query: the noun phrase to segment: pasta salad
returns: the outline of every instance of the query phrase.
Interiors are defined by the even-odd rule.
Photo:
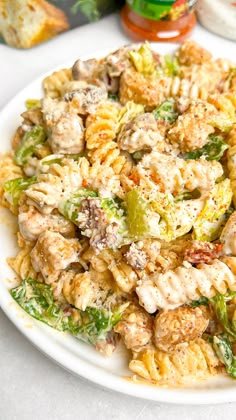
[[[93,346],[105,356],[110,356],[121,341],[129,353],[129,368],[135,380],[166,386],[177,386],[223,372],[236,379],[236,102],[236,66],[230,60],[212,57],[211,53],[193,41],[187,39],[172,56],[161,56],[147,44],[124,46],[101,59],[77,60],[72,67],[56,71],[42,80],[43,98],[26,100],[21,122],[12,139],[12,151],[0,158],[0,201],[17,217],[19,253],[7,261],[19,278],[19,284],[10,291],[13,298],[31,316],[57,330],[64,331]]]

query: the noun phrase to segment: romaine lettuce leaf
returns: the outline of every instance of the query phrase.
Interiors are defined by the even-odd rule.
[[[12,180],[10,180],[4,183],[3,187],[4,191],[4,196],[9,203],[14,206],[18,205],[19,200],[22,192],[28,188],[28,186],[32,185],[33,184],[37,181],[37,177],[32,177],[30,178],[16,178]]]
[[[218,321],[221,325],[226,333],[230,335],[235,341],[236,339],[236,332],[235,323],[229,320],[226,303],[232,299],[236,296],[236,292],[228,290],[228,292],[225,296],[217,292],[215,296],[213,298],[209,299],[209,303],[210,303],[214,311]]]
[[[163,103],[154,110],[153,111],[154,116],[156,120],[161,120],[168,123],[172,123],[175,122],[178,117],[178,114],[176,110],[176,103],[174,99],[170,97],[171,98],[166,99]]]
[[[129,233],[130,237],[138,239],[152,237],[159,237],[159,229],[158,224],[160,217],[157,213],[155,214],[149,201],[144,197],[140,188],[135,188],[128,192],[126,196],[127,204],[127,220]],[[154,222],[152,221],[154,216]]]
[[[212,241],[219,237],[225,221],[224,216],[230,206],[232,198],[232,192],[229,179],[225,179],[225,180],[215,185],[213,189],[206,198],[204,206],[193,225],[194,231],[194,236],[196,240]]]
[[[213,347],[219,359],[225,366],[227,373],[229,373],[235,380],[236,378],[236,358],[233,354],[231,342],[226,334],[222,334],[224,335],[218,335],[213,337]]]
[[[120,129],[124,123],[125,124],[132,120],[138,115],[144,113],[144,106],[140,104],[137,104],[132,101],[128,101],[122,109],[120,110],[118,118],[119,126]]]
[[[177,57],[173,57],[169,55],[165,55],[164,58],[164,67],[163,65],[164,74],[168,76],[173,77],[178,76],[179,72],[179,63]]]
[[[70,220],[75,224],[77,224],[78,213],[80,212],[80,208],[81,202],[84,198],[91,197],[97,197],[97,193],[91,190],[89,190],[85,188],[81,188],[75,193],[71,194],[60,201],[58,210],[65,218]]]
[[[15,288],[11,289],[11,295],[22,308],[30,315],[34,318],[40,321],[45,323],[51,327],[61,331],[67,330],[69,327],[69,317],[65,315],[62,309],[55,303],[53,298],[51,286],[38,282],[30,278],[23,280],[21,285]]]
[[[129,54],[130,59],[136,69],[139,73],[141,73],[146,76],[151,75],[154,73],[156,68],[152,52],[149,43],[146,42],[145,44],[141,45],[141,46],[138,50],[130,51]]]
[[[73,319],[72,315],[68,315],[68,306],[64,312],[59,303],[54,300],[51,286],[38,282],[30,278],[23,280],[21,285],[15,288],[11,289],[11,294],[14,299],[29,315],[55,329],[61,331],[68,331],[78,338],[86,342],[94,345],[99,340],[106,340],[107,333],[111,331],[116,324],[121,318],[123,311],[127,308],[127,303],[119,306],[113,310],[101,309],[89,307],[84,311],[74,308],[71,309],[76,316]]]
[[[201,200],[192,200],[192,203],[186,207],[186,201],[176,202],[171,193],[167,193],[156,192],[151,194],[149,198],[145,197],[141,188],[137,187],[127,193],[127,220],[129,233],[130,237],[135,239],[154,238],[170,241],[189,232],[191,229],[198,213],[202,207],[202,203]],[[184,211],[184,222],[181,221]]]
[[[183,157],[186,160],[190,159],[194,159],[195,160],[200,158],[201,157],[205,157],[206,160],[220,160],[224,153],[228,148],[228,144],[224,142],[222,136],[210,135],[209,138],[209,142],[201,148],[190,152],[185,153]]]
[[[39,125],[35,125],[31,130],[26,132],[20,144],[16,150],[14,155],[15,161],[19,166],[23,166],[27,161],[33,154],[36,146],[45,142],[47,137],[45,131],[43,127]]]
[[[25,105],[28,111],[29,110],[33,108],[40,107],[41,105],[41,103],[39,99],[32,99],[30,98],[25,101]]]

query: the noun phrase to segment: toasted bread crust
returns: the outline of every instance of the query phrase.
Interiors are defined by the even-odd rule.
[[[69,23],[65,14],[62,10],[44,0],[13,0],[3,3],[0,7],[0,30],[7,44],[20,48],[29,48],[49,39],[61,32],[69,28]]]

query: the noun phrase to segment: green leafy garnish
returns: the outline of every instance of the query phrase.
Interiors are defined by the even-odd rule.
[[[194,231],[194,236],[197,240],[212,241],[219,237],[224,224],[226,221],[225,217],[225,213],[229,207],[231,203],[232,197],[232,192],[229,179],[225,179],[225,180],[215,185],[214,187],[206,199],[204,206],[202,210],[197,217],[193,225]]]
[[[116,324],[120,321],[123,309],[122,306],[113,312],[104,309],[100,309],[89,307],[84,311],[80,311],[81,320],[77,331],[76,336],[87,343],[94,344],[99,340],[105,340],[108,332],[110,332]]]
[[[121,128],[123,124],[125,124],[132,120],[138,115],[144,113],[144,106],[140,104],[137,104],[132,101],[128,101],[122,108],[119,112],[118,119],[119,124],[119,128]]]
[[[62,200],[61,201],[58,209],[61,214],[66,218],[70,220],[75,224],[77,224],[78,213],[80,212],[81,201],[85,198],[90,197],[97,197],[97,193],[91,190],[85,188],[81,188],[81,189]]]
[[[45,323],[51,327],[56,329],[62,331],[69,329],[69,317],[65,315],[62,309],[55,303],[53,298],[51,286],[38,282],[30,278],[23,280],[21,285],[15,288],[11,289],[11,295],[22,308],[30,315],[34,318],[40,321]]]
[[[207,306],[209,302],[208,298],[207,298],[203,296],[201,296],[198,300],[192,301],[191,301],[189,305],[194,308],[195,308],[201,305]]]
[[[144,198],[142,194],[141,189],[135,188],[127,193],[126,200],[127,198],[127,220],[129,232],[130,236],[136,238],[142,238],[151,236],[155,236],[155,232],[152,229],[150,225],[150,214],[152,210],[150,203]]]
[[[32,185],[33,184],[37,181],[37,177],[33,177],[29,178],[18,178],[5,182],[4,187],[3,185],[4,192],[4,196],[8,202],[14,206],[18,204],[20,197],[22,192],[28,188],[28,186]]]
[[[235,341],[236,339],[236,332],[235,323],[230,321],[228,316],[226,303],[236,296],[236,291],[228,291],[227,295],[223,295],[219,293],[216,293],[216,294],[213,298],[209,299],[209,301],[214,311],[219,322],[223,328],[225,332],[231,336]]]
[[[229,145],[224,142],[222,136],[209,135],[209,139],[210,139],[208,143],[201,148],[190,152],[185,153],[183,157],[185,160],[189,159],[193,159],[195,160],[200,158],[201,157],[205,157],[205,159],[209,161],[212,160],[216,160],[216,161],[220,160],[226,150],[228,149]]]
[[[129,235],[134,240],[146,238],[158,238],[163,240],[170,241],[189,232],[191,229],[196,218],[195,213],[186,208],[182,208],[185,213],[185,223],[181,224],[179,220],[182,206],[181,207],[181,201],[175,200],[172,194],[168,193],[155,192],[148,198],[145,197],[141,188],[137,187],[127,193],[126,197],[127,203],[127,219]]]
[[[15,288],[11,289],[11,294],[14,299],[29,315],[55,329],[61,331],[68,331],[78,338],[89,343],[94,344],[99,340],[105,340],[107,335],[121,318],[122,313],[127,306],[127,304],[121,305],[113,310],[100,309],[88,307],[83,311],[73,308],[73,312],[76,313],[75,319],[70,315],[65,314],[69,312],[64,312],[59,303],[54,300],[51,286],[38,282],[30,278],[23,280],[21,285]]]
[[[63,160],[63,159],[67,159],[78,160],[85,154],[81,153],[79,154],[65,154],[61,155],[59,154],[55,154],[49,155],[42,159],[41,158],[40,165],[48,165],[57,164],[61,165]]]
[[[213,347],[219,359],[225,366],[227,373],[229,373],[232,377],[236,379],[236,358],[233,354],[231,343],[227,335],[223,334],[224,335],[218,335],[213,337]]]
[[[28,99],[25,101],[25,105],[27,109],[28,110],[29,110],[33,108],[37,108],[35,107],[39,108],[41,105],[41,103],[39,99]]]
[[[168,123],[172,123],[175,122],[178,117],[178,114],[176,110],[176,104],[174,99],[172,98],[168,98],[159,106],[153,111],[154,116],[156,120],[161,120]]]
[[[35,126],[30,130],[25,133],[22,141],[16,150],[14,155],[16,164],[20,165],[18,166],[23,166],[31,156],[32,156],[37,145],[42,144],[45,142],[47,137],[44,129],[42,126],[38,125],[39,126]]]
[[[164,58],[164,65],[163,67],[165,75],[172,77],[174,77],[178,75],[179,73],[179,65],[178,60],[176,57],[172,57],[169,55],[165,55]]]
[[[146,76],[151,75],[154,73],[156,68],[152,52],[149,44],[147,42],[141,46],[138,50],[136,50],[129,52],[129,56],[137,72],[141,73]]]

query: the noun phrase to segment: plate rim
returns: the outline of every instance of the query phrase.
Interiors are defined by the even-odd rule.
[[[204,405],[213,404],[220,404],[228,402],[236,402],[236,386],[231,388],[203,389],[188,389],[185,387],[171,389],[147,384],[136,383],[118,376],[111,372],[106,371],[103,367],[91,365],[90,362],[81,359],[79,355],[71,355],[69,351],[61,346],[59,346],[60,353],[55,354],[55,346],[57,347],[58,343],[52,340],[51,328],[46,326],[40,328],[41,323],[28,315],[23,309],[17,306],[17,311],[12,310],[12,303],[16,304],[11,296],[7,287],[0,280],[0,307],[8,318],[21,333],[25,337],[42,353],[61,367],[72,373],[108,390],[118,392],[122,394],[142,399],[165,403],[176,404],[199,404]],[[17,93],[2,109],[0,113],[0,121],[6,124],[9,112],[21,103],[24,95],[27,91],[35,87],[40,87],[42,80],[53,72],[72,64],[70,61],[56,66],[36,78]],[[84,60],[89,58],[100,57],[112,51],[111,47],[87,54],[84,54],[78,57]],[[161,44],[162,48],[167,50],[176,48],[177,44],[169,43],[165,43],[151,44],[157,51]],[[81,363],[79,371],[72,366],[74,357],[79,358]],[[28,319],[35,327],[31,329],[25,327],[23,319]],[[49,334],[44,334],[44,329],[48,329]],[[19,118],[19,114],[15,113],[15,117]],[[18,317],[20,312],[22,316]],[[69,357],[67,358],[69,352]]]

